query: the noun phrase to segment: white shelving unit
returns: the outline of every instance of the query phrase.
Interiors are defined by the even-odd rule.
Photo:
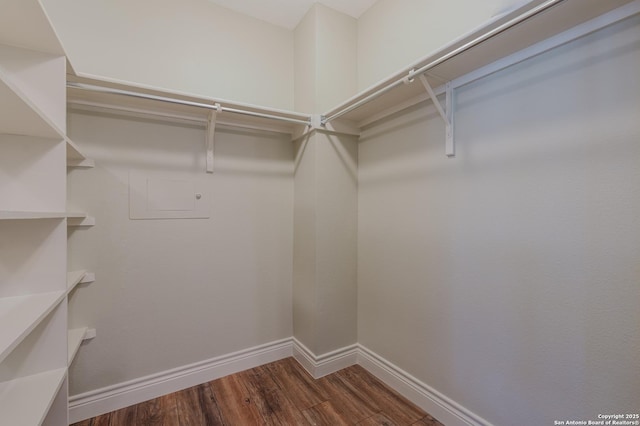
[[[67,292],[48,292],[39,294],[9,297],[0,298],[0,318],[2,318],[2,322],[0,322],[0,362],[5,359],[34,328],[62,301]]]
[[[79,328],[68,330],[68,364],[70,365],[78,351],[82,342],[85,338],[88,327]]]
[[[67,217],[67,213],[63,212],[48,212],[26,211],[0,211],[0,220],[18,220],[41,219],[62,219]]]
[[[46,417],[59,393],[64,391],[63,386],[67,372],[66,367],[50,371],[0,383],[0,415],[4,425],[40,425],[45,421]]]
[[[71,293],[75,289],[78,284],[83,283],[89,283],[95,281],[95,277],[93,273],[88,272],[85,270],[74,271],[68,272],[67,277],[67,293]]]
[[[8,134],[37,136],[47,138],[59,138],[64,137],[64,132],[60,129],[65,126],[60,120],[60,113],[55,110],[55,102],[51,102],[52,98],[60,95],[59,90],[48,86],[51,76],[43,75],[56,70],[60,66],[56,62],[56,57],[46,53],[42,53],[5,45],[0,45],[0,56],[2,60],[0,64],[0,97],[2,101],[2,107],[0,117],[0,127]]]
[[[80,283],[88,271],[84,270],[79,270],[77,271],[72,271],[67,273],[67,291],[70,292]]]
[[[70,365],[75,357],[83,341],[95,337],[95,329],[91,329],[91,333],[88,333],[88,327],[80,327],[78,328],[69,329],[68,334],[68,365]],[[72,293],[79,284],[95,282],[95,275],[92,273],[85,270],[70,271],[67,273],[67,297],[70,298]]]
[[[0,425],[49,425],[62,426],[68,424],[67,406],[68,396],[67,374],[68,360],[66,251],[67,244],[66,179],[67,145],[66,136],[66,59],[62,48],[38,0],[4,0],[0,6],[0,242],[0,255],[4,266],[0,271]]]
[[[83,153],[81,148],[68,137],[65,137],[66,147],[67,169],[68,172],[76,168],[85,169],[94,167],[94,161],[90,159]],[[89,330],[86,326],[73,328],[68,324],[69,328],[68,333],[68,354],[67,363],[70,366],[79,350],[83,341],[95,337],[95,329]],[[73,296],[75,290],[79,284],[95,282],[95,274],[82,269],[67,273],[67,300],[70,301]],[[89,227],[95,225],[95,218],[83,212],[74,212],[70,211],[66,213],[68,228],[85,227]],[[67,323],[71,323],[70,319]]]
[[[67,151],[66,149],[67,165],[68,168],[76,167],[81,168],[91,168],[95,165],[93,160],[88,158],[84,155],[79,147],[70,139],[67,137],[65,137],[66,143]]]
[[[95,217],[90,216],[86,213],[80,212],[67,212],[66,216],[67,218],[67,224],[69,227],[90,226],[95,226]]]

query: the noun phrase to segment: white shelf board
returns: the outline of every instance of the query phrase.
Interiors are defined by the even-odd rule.
[[[72,271],[67,273],[67,292],[71,292],[83,279],[87,273],[87,271],[85,270],[79,270],[77,271]]]
[[[83,219],[87,217],[88,217],[87,213],[81,212],[67,212],[66,215],[67,218],[78,219]]]
[[[95,218],[83,212],[67,212],[66,214],[68,227],[89,226],[95,226]]]
[[[72,271],[67,273],[67,294],[71,293],[75,288],[79,284],[87,283],[91,283],[95,281],[95,274],[91,272],[84,270],[79,270],[77,271]]]
[[[127,96],[87,90],[67,86],[67,102],[70,107],[76,110],[89,111],[104,113],[120,113],[130,116],[173,122],[193,124],[205,126],[209,115],[210,109],[194,106],[182,105],[155,100],[143,99]],[[80,74],[76,76],[67,75],[69,82],[101,87],[107,89],[130,91],[160,97],[166,97],[200,104],[213,105],[218,102],[223,107],[265,114],[272,116],[300,120],[309,120],[309,114],[241,103],[229,100],[219,99],[155,87],[147,86],[125,81],[120,81],[98,76]],[[292,134],[304,125],[293,123],[282,122],[260,117],[254,117],[228,112],[217,115],[216,125],[237,127],[269,131],[288,134]]]
[[[68,215],[64,212],[45,212],[23,211],[8,211],[0,210],[0,220],[16,220],[39,219],[55,219],[64,218]]]
[[[82,167],[89,168],[94,167],[94,162],[83,154],[80,148],[69,138],[65,136],[66,145],[66,149],[67,167]]]
[[[0,128],[2,133],[20,135],[35,136],[62,140],[64,136],[63,132],[56,127],[42,112],[39,108],[26,97],[16,86],[11,83],[6,75],[2,72],[0,67]]]
[[[95,163],[94,160],[90,159],[81,159],[69,158],[68,156],[67,161],[67,168],[91,168],[95,167]]]
[[[496,35],[432,68],[425,76],[433,88],[454,80],[531,46],[630,3],[635,0],[564,0],[546,11],[532,17]],[[546,0],[533,0],[523,6],[501,16],[495,18],[485,25],[471,32],[370,87],[325,113],[324,116],[329,116],[366,98],[391,83],[406,77],[411,70],[418,69],[431,63],[475,39],[499,27],[525,12],[543,4]],[[344,121],[359,126],[368,123],[372,117],[385,116],[385,111],[392,109],[398,110],[399,105],[411,105],[429,98],[421,83],[416,79],[411,84],[403,84],[373,100],[341,116],[335,121]]]
[[[68,331],[68,364],[70,365],[75,357],[80,346],[85,337],[86,331],[88,330],[87,326],[82,328],[72,329]]]
[[[14,380],[0,383],[0,422],[4,425],[40,425],[44,420],[56,396],[60,390],[67,373],[66,367]]]
[[[65,290],[57,292],[50,292],[24,296],[0,298],[0,362],[5,359],[18,344],[62,301],[66,294]]]
[[[65,52],[46,14],[38,0],[3,0],[0,15],[0,43],[42,52],[64,56]]]

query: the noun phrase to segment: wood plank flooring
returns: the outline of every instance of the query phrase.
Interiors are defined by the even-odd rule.
[[[391,426],[395,425],[438,426],[442,424],[385,385],[360,366],[352,366],[317,380],[313,379],[292,357],[235,374],[77,423],[71,426],[204,426],[225,425],[229,426],[262,425],[326,425]]]

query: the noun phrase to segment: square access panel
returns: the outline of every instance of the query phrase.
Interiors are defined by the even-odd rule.
[[[159,174],[132,171],[129,175],[129,185],[130,219],[205,219],[210,218],[210,198],[206,190],[204,183],[190,176],[178,176],[165,173]]]

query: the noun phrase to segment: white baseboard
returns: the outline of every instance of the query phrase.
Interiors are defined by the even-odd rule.
[[[156,374],[73,396],[69,398],[69,423],[77,422],[129,406],[222,377],[281,359],[292,356],[292,339],[288,338],[262,345]]]
[[[222,377],[292,356],[316,379],[356,364],[360,365],[393,389],[448,426],[492,426],[489,422],[404,371],[360,344],[355,344],[318,356],[314,354],[303,344],[295,338],[287,338],[197,363],[70,397],[69,402],[69,422],[73,423],[116,410]]]
[[[307,347],[294,337],[293,340],[293,355],[298,362],[316,379],[317,379],[357,363],[358,349],[358,345],[355,344],[318,356],[314,354]]]
[[[447,397],[363,346],[358,344],[358,364],[374,375],[387,385],[411,401],[447,426],[492,426],[489,422]]]

